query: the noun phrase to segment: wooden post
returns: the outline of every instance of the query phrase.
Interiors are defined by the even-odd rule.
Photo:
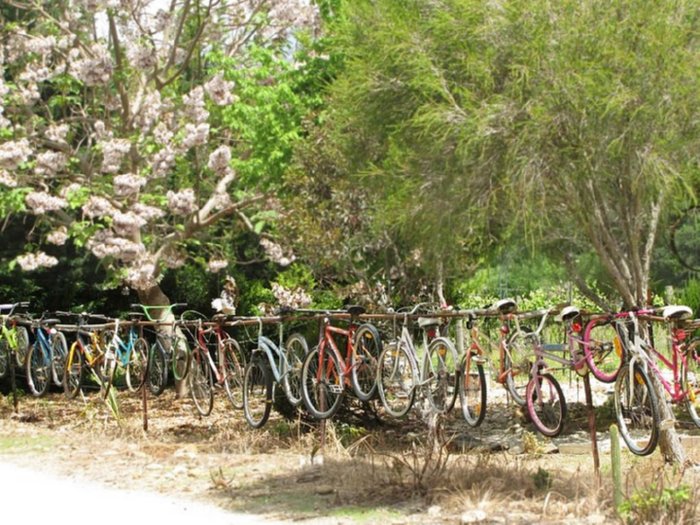
[[[595,410],[593,404],[592,393],[590,383],[590,373],[587,373],[583,378],[584,388],[588,418],[588,423],[591,440],[591,450],[593,458],[594,470],[599,487],[600,485],[600,464],[599,453],[597,445],[597,434]]]
[[[612,424],[610,427],[611,451],[612,479],[613,477],[613,496],[615,509],[617,513],[623,501],[621,467],[621,453],[619,437],[619,432],[616,424]]]
[[[148,421],[147,398],[147,388],[148,390],[147,382],[149,377],[146,377],[141,387],[142,389],[142,397],[143,419],[143,428],[144,432],[148,432]],[[147,371],[145,375],[147,376]]]

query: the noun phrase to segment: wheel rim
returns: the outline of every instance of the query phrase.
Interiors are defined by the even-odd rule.
[[[632,452],[637,453],[643,453],[652,446],[656,429],[654,401],[649,391],[644,374],[635,369],[630,379],[629,367],[625,367],[619,371],[623,376],[617,379],[615,392],[616,416],[623,438]]]
[[[255,358],[247,368],[244,380],[244,407],[246,419],[252,426],[256,427],[260,425],[266,416],[269,409],[268,382],[267,375],[263,369],[263,365]]]
[[[412,365],[410,359],[404,350],[399,349],[395,343],[386,347],[380,358],[378,374],[379,379],[378,386],[382,403],[389,414],[395,417],[399,417],[407,413],[412,404],[415,390],[415,384]]]

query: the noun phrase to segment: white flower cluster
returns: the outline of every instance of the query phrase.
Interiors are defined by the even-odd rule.
[[[140,228],[146,224],[146,221],[131,211],[126,213],[118,211],[113,216],[112,227],[118,235],[129,236],[137,232]]]
[[[51,211],[55,211],[63,208],[67,206],[67,201],[62,198],[53,196],[45,192],[31,192],[26,196],[25,201],[27,205],[35,215],[40,215]]]
[[[152,173],[155,178],[163,177],[167,175],[174,164],[176,155],[172,148],[166,146],[154,154],[152,161]]]
[[[32,150],[27,139],[22,139],[18,141],[10,141],[0,144],[0,168],[4,168],[10,170],[15,170],[21,164],[27,161],[32,152]]]
[[[174,215],[186,216],[195,212],[198,208],[195,195],[193,189],[189,188],[178,192],[168,191],[167,195],[168,201],[168,207]]]
[[[32,271],[39,268],[55,266],[59,262],[56,258],[48,255],[41,251],[34,253],[28,253],[17,257],[16,261],[23,271]]]
[[[66,137],[69,131],[69,126],[66,124],[55,125],[55,124],[48,127],[45,132],[45,136],[51,141],[58,143],[66,143]]]
[[[62,226],[50,232],[47,237],[47,241],[48,243],[60,246],[64,245],[68,237],[66,226]]]
[[[145,95],[141,106],[138,112],[135,116],[136,125],[141,129],[142,133],[146,133],[159,119],[163,105],[161,98],[160,92],[154,90]],[[169,142],[169,138],[167,141],[161,141],[161,143]]]
[[[234,96],[232,93],[235,83],[230,81],[226,81],[221,73],[219,73],[207,82],[204,87],[207,93],[215,104],[220,106],[232,104],[235,100]]]
[[[182,143],[183,149],[189,149],[196,146],[206,144],[208,138],[210,126],[206,123],[196,124],[189,123],[185,125],[185,134]]]
[[[209,157],[208,164],[208,168],[210,169],[219,175],[223,175],[228,171],[231,158],[231,151],[229,147],[225,145],[222,145],[212,152]]]
[[[153,220],[161,218],[165,216],[165,212],[161,209],[153,206],[146,205],[142,203],[137,203],[132,206],[131,211],[134,213],[144,221],[149,222]]]
[[[0,184],[9,187],[13,188],[17,186],[17,181],[7,172],[1,169],[0,170]]]
[[[157,285],[157,280],[155,277],[155,265],[151,262],[145,262],[128,270],[126,278],[127,283],[133,288],[137,290],[146,290]]]
[[[103,160],[101,170],[105,173],[114,173],[118,171],[120,167],[121,161],[125,155],[129,153],[132,145],[128,139],[113,139],[108,141],[104,141],[100,143],[103,156]]]
[[[106,84],[111,78],[113,67],[112,59],[107,49],[103,45],[96,44],[91,47],[89,56],[81,56],[80,52],[76,47],[70,52],[69,57],[71,62],[70,66],[70,70],[74,77],[84,82],[88,86],[97,86]]]
[[[212,195],[211,199],[213,204],[213,208],[215,211],[224,209],[230,206],[232,203],[230,195],[224,192],[217,192]]]
[[[208,270],[212,273],[217,273],[224,269],[228,266],[228,261],[221,259],[211,259],[208,263]]]
[[[49,177],[53,176],[60,171],[66,166],[68,159],[64,153],[47,150],[37,155],[36,159],[35,174],[42,176]]]
[[[83,205],[82,209],[85,216],[91,219],[96,218],[100,218],[106,216],[110,216],[117,212],[116,210],[108,200],[102,197],[96,196],[90,196],[87,202]]]
[[[31,38],[24,43],[25,50],[30,53],[35,53],[44,56],[50,54],[57,45],[57,39],[53,36],[42,37],[40,36]]]
[[[185,110],[185,114],[189,120],[195,124],[200,124],[205,122],[208,120],[209,114],[205,107],[204,90],[202,86],[197,86],[187,94],[183,96],[183,103]]]
[[[182,267],[186,261],[186,255],[174,249],[169,250],[161,256],[161,261],[166,268],[174,269]]]
[[[146,183],[146,178],[130,173],[115,176],[113,180],[114,194],[120,197],[124,197],[137,194]]]
[[[274,262],[282,266],[288,266],[297,258],[293,255],[285,255],[284,251],[280,245],[266,238],[261,238],[260,243],[269,259]]]
[[[157,65],[158,60],[154,49],[150,46],[134,44],[135,45],[128,45],[127,52],[127,57],[131,66],[136,69],[141,70],[151,69]]]
[[[292,290],[286,288],[277,283],[272,283],[272,292],[277,302],[278,307],[284,307],[296,309],[308,306],[312,301],[312,299],[302,288],[298,287]],[[274,305],[263,303],[258,305],[258,308],[262,310],[267,315],[273,314],[276,309]]]
[[[113,257],[125,262],[132,262],[142,258],[145,253],[145,248],[143,244],[134,242],[123,238],[114,236],[110,230],[100,230],[93,235],[88,241],[86,246],[97,258],[102,259],[106,257]]]

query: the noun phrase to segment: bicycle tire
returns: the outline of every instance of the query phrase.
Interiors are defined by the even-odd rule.
[[[243,353],[240,346],[236,340],[231,338],[227,338],[222,342],[223,362],[221,365],[224,376],[224,387],[227,397],[234,409],[241,410],[244,406],[243,396],[244,382],[244,376],[246,367]]]
[[[454,406],[458,391],[459,371],[458,354],[452,342],[445,337],[440,336],[433,339],[429,344],[423,381],[426,387],[426,392],[428,400],[434,409],[442,413],[448,413]]]
[[[478,427],[483,421],[485,417],[487,409],[487,384],[484,369],[482,364],[473,362],[477,355],[473,353],[468,361],[465,355],[460,366],[459,389],[459,395],[462,414],[467,425],[473,428]]]
[[[633,370],[633,396],[628,397],[630,379],[629,364],[625,364],[619,371],[614,390],[614,401],[616,418],[620,433],[630,451],[635,455],[644,456],[651,454],[657,446],[659,435],[659,416],[657,410],[657,399],[649,377],[643,367],[635,364]]]
[[[10,368],[14,365],[10,351],[10,346],[7,341],[0,334],[0,379],[4,379],[5,377],[9,375]]]
[[[79,343],[75,342],[71,345],[65,364],[65,370],[63,380],[64,393],[68,399],[74,399],[80,391],[82,386],[83,357],[82,352],[78,349]]]
[[[351,382],[354,393],[357,398],[364,402],[369,401],[377,395],[377,362],[382,350],[381,338],[377,329],[374,325],[366,323],[359,326],[355,334],[353,345],[353,362],[351,370]]]
[[[318,420],[330,418],[336,413],[340,406],[344,397],[344,376],[334,353],[327,348],[322,359],[320,358],[318,346],[308,353],[302,366],[302,399],[307,410],[312,417]]]
[[[56,386],[63,387],[63,377],[65,369],[65,360],[68,350],[68,348],[65,336],[62,332],[57,331],[51,334],[50,341],[52,352],[52,362],[51,366],[52,378]]]
[[[690,418],[697,427],[700,427],[700,340],[696,339],[689,344],[685,353],[685,361],[681,373],[682,387],[686,397],[686,405]]]
[[[23,326],[15,326],[17,347],[15,350],[15,360],[18,368],[24,368],[30,345],[29,334],[27,328]]]
[[[624,362],[624,349],[611,321],[605,318],[592,319],[585,327],[583,344],[586,361],[589,369],[596,379],[605,383],[614,383]]]
[[[413,406],[419,381],[415,359],[401,342],[392,341],[384,347],[378,361],[377,372],[377,385],[379,397],[387,414],[394,418],[400,418],[406,415]]]
[[[284,351],[288,369],[283,371],[282,384],[284,391],[289,402],[292,406],[297,407],[302,403],[301,384],[301,371],[304,358],[309,351],[308,344],[304,336],[298,333],[294,333],[289,337],[285,343]]]
[[[200,415],[205,417],[211,414],[213,409],[214,397],[212,371],[208,361],[199,349],[195,349],[192,353],[188,380],[188,384],[191,396],[197,410]]]
[[[158,343],[154,343],[150,349],[147,371],[147,379],[149,391],[154,395],[158,396],[163,392],[166,386],[168,377],[168,372],[167,359],[164,351]]]
[[[125,379],[128,390],[132,392],[137,392],[142,388],[146,378],[146,373],[148,365],[148,344],[144,338],[138,338],[134,343],[130,353],[125,372]]]
[[[261,357],[254,355],[251,359],[246,368],[244,377],[243,396],[243,404],[244,416],[249,426],[256,429],[263,427],[269,418],[272,402],[272,377],[268,366]]]
[[[27,384],[31,394],[36,397],[43,396],[47,390],[51,379],[51,361],[50,357],[40,343],[36,342],[30,349],[27,356],[26,369]]]
[[[524,408],[526,404],[526,391],[530,376],[531,366],[530,357],[534,355],[534,350],[528,347],[536,343],[534,336],[531,332],[521,332],[520,334],[516,334],[507,342],[507,350],[504,355],[505,383],[506,389],[515,403]]]
[[[566,401],[561,387],[557,380],[550,374],[538,374],[530,379],[526,392],[527,405],[528,413],[533,424],[540,433],[548,437],[556,437],[563,431],[567,409]],[[538,381],[540,394],[538,397]]]
[[[191,351],[185,338],[179,336],[175,336],[171,339],[172,357],[172,368],[173,378],[177,381],[182,381],[187,377],[191,364]]]

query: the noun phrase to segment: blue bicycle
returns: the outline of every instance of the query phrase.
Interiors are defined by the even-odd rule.
[[[27,384],[32,395],[38,397],[44,395],[51,381],[57,386],[63,387],[64,365],[68,351],[65,336],[54,328],[59,323],[59,319],[47,319],[31,320],[31,327],[35,336],[34,343],[27,354],[26,365]]]

